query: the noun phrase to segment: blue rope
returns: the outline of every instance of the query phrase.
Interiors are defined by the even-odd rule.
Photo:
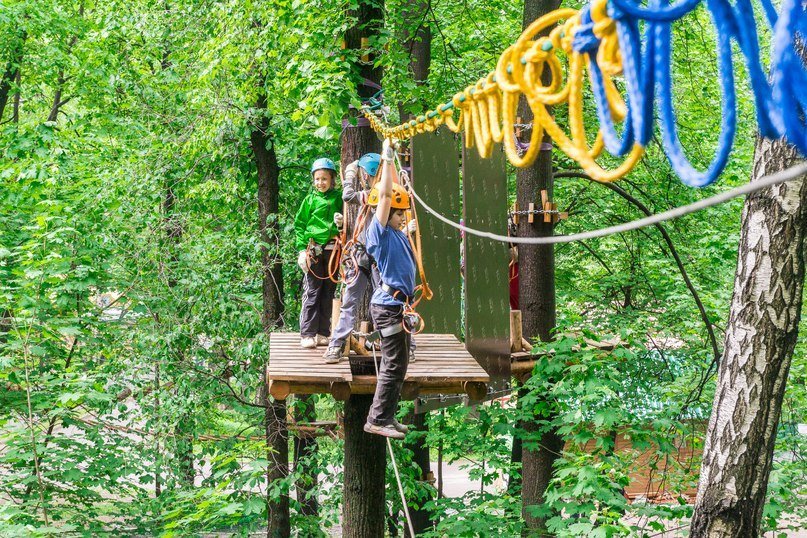
[[[807,97],[804,96],[807,79],[803,63],[796,50],[796,35],[799,34],[803,45],[807,39],[807,15],[804,7],[799,0],[784,0],[778,19],[774,28],[772,74],[773,83],[772,98],[775,109],[781,112],[783,127],[783,135],[807,156],[807,130],[803,119],[807,113]]]
[[[771,0],[761,0],[763,14],[773,33],[770,73],[763,68],[754,8],[750,0],[705,0],[717,33],[717,51],[722,104],[721,129],[714,158],[705,171],[697,171],[687,158],[679,138],[674,107],[671,71],[671,24],[699,7],[701,0],[680,0],[672,5],[666,0],[649,0],[646,7],[633,0],[611,0],[608,7],[610,16],[616,21],[625,81],[627,114],[622,135],[618,134],[607,102],[602,72],[594,60],[601,41],[594,35],[589,6],[583,9],[580,29],[574,35],[573,50],[589,55],[589,69],[597,113],[606,148],[612,155],[625,155],[636,142],[646,147],[652,136],[655,124],[654,101],[658,95],[656,106],[664,149],[673,168],[685,184],[700,187],[712,184],[724,169],[734,142],[737,125],[737,105],[732,44],[736,43],[743,57],[756,107],[756,117],[761,134],[770,138],[784,137],[807,156],[807,67],[797,51],[797,39],[807,43],[807,4],[802,0],[784,0],[778,14]]]
[[[593,22],[590,16],[590,9],[588,6],[583,9],[581,17],[581,25],[575,34],[572,48],[578,52],[589,54],[589,69],[594,97],[597,104],[596,109],[605,147],[613,155],[624,155],[630,151],[635,143],[634,126],[631,102],[634,93],[629,91],[629,98],[627,102],[628,114],[625,123],[625,128],[622,137],[617,134],[605,90],[602,73],[596,61],[592,61],[596,56],[600,41],[593,33]],[[631,77],[626,77],[626,83],[632,83]]]
[[[655,26],[656,59],[655,70],[659,96],[658,107],[664,149],[673,168],[683,182],[689,186],[700,187],[713,183],[725,167],[736,134],[736,98],[734,85],[733,66],[730,37],[725,32],[718,32],[717,39],[718,45],[719,71],[722,95],[722,120],[716,155],[706,171],[702,173],[694,169],[686,157],[677,132],[676,119],[673,105],[671,71],[670,65],[671,57],[671,27],[669,23],[662,23]]]

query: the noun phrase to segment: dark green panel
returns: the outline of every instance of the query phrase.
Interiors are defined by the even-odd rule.
[[[418,216],[421,233],[424,267],[427,279],[434,295],[431,301],[421,301],[417,309],[426,323],[426,333],[453,334],[461,338],[461,305],[460,242],[459,232],[435,218],[422,208],[418,208]],[[436,132],[416,135],[411,142],[412,166],[412,180],[417,192],[430,207],[454,221],[459,221],[460,215],[459,160],[458,142],[454,134],[446,129],[440,129]]]
[[[509,304],[508,253],[506,244],[466,234],[464,243],[465,261],[465,329],[467,349],[491,376],[491,389],[501,390],[509,387],[510,375],[509,332]],[[475,148],[463,149],[463,211],[465,224],[469,227],[505,235],[507,230],[507,181],[504,154],[500,145],[496,145],[490,158],[482,159]]]

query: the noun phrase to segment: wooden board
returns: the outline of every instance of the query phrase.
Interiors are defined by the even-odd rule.
[[[461,333],[461,286],[460,263],[460,233],[418,206],[418,217],[422,243],[424,268],[427,280],[434,294],[430,301],[421,301],[418,310],[426,323],[427,330],[439,333],[450,333],[459,337]],[[436,211],[455,221],[460,221],[459,149],[456,136],[444,127],[432,133],[422,133],[411,140],[412,164],[412,179],[417,193]]]
[[[290,393],[331,393],[335,384],[340,386],[349,385],[352,393],[373,393],[375,384],[375,376],[353,376],[348,360],[343,360],[336,364],[325,364],[323,356],[325,348],[301,349],[299,333],[276,333],[270,334],[270,357],[266,375],[269,382],[289,383]],[[452,334],[422,334],[417,336],[416,361],[409,366],[404,382],[415,388],[415,392],[431,393],[441,391],[448,393],[461,393],[472,390],[465,384],[488,384],[490,377],[465,349],[464,345]]]
[[[469,351],[485,369],[491,377],[491,385],[495,391],[508,390],[510,385],[509,256],[506,244],[467,234],[464,241],[465,265],[465,338]],[[505,235],[507,228],[507,179],[505,158],[501,144],[496,144],[490,158],[482,159],[475,148],[463,148],[463,213],[466,226]]]
[[[278,332],[270,334],[269,380],[315,382],[352,382],[352,375],[348,361],[341,361],[337,364],[325,364],[322,356],[325,351],[324,347],[312,349],[301,349],[299,333],[283,333]]]

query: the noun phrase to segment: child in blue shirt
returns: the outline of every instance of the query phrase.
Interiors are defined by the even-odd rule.
[[[415,258],[406,233],[402,230],[405,220],[405,212],[410,206],[409,195],[400,184],[392,182],[397,173],[392,163],[393,151],[389,140],[385,140],[382,156],[382,169],[381,178],[369,195],[368,204],[377,208],[367,228],[366,249],[376,261],[381,277],[381,286],[376,288],[370,303],[370,313],[376,330],[381,331],[381,363],[378,374],[375,394],[364,431],[396,439],[404,439],[407,428],[396,421],[395,416],[409,360],[410,334],[404,330],[403,320],[404,306],[412,300],[415,289]]]

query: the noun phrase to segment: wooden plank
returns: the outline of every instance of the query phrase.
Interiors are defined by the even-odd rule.
[[[299,335],[295,333],[275,333],[270,336],[270,359],[267,369],[268,380],[275,393],[281,397],[288,393],[312,394],[317,393],[331,394],[334,398],[343,399],[352,394],[372,394],[375,390],[376,376],[352,376],[349,361],[343,361],[335,365],[326,365],[321,357],[322,349],[303,350],[299,348]],[[406,378],[406,398],[413,398],[420,394],[459,394],[470,391],[478,395],[485,391],[490,378],[453,334],[424,334],[417,336],[418,348],[416,352],[418,361],[409,366]]]
[[[460,246],[460,233],[416,206],[423,250],[426,254],[423,259],[426,276],[434,295],[433,300],[421,302],[418,310],[429,327],[440,332],[460,334],[461,282],[459,254]],[[455,135],[444,127],[434,132],[421,134],[411,140],[412,166],[411,178],[417,190],[435,210],[455,221],[460,219],[460,193],[458,145]]]

